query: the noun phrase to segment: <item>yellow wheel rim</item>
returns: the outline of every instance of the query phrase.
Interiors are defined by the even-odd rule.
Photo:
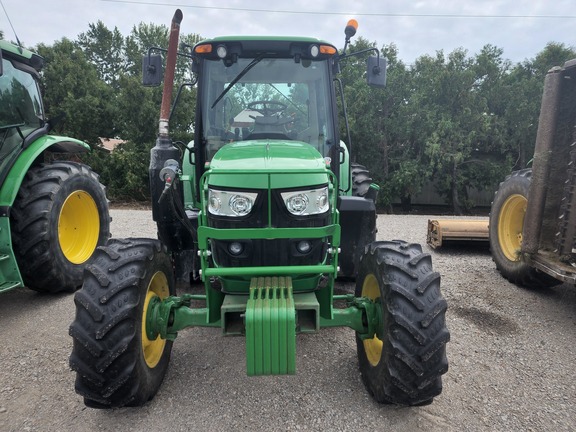
[[[513,194],[504,202],[498,218],[498,238],[501,249],[506,258],[511,261],[518,261],[520,258],[520,250],[522,243],[522,232],[527,203],[527,199],[523,196],[518,194]]]
[[[100,221],[98,209],[94,200],[90,194],[82,190],[78,190],[70,194],[66,199],[61,209],[58,221],[58,235],[60,247],[67,260],[74,264],[81,264],[88,260],[92,255],[98,243],[100,228]]]
[[[165,349],[166,340],[161,338],[159,335],[153,340],[149,339],[146,332],[146,321],[149,303],[154,296],[163,299],[169,296],[169,287],[166,275],[162,272],[156,272],[151,279],[147,289],[142,317],[142,324],[141,328],[142,338],[142,347],[144,358],[149,368],[154,368],[159,362]]]
[[[365,351],[368,360],[372,366],[376,366],[380,361],[382,353],[383,343],[375,334],[374,337],[363,341]],[[377,278],[373,274],[369,274],[364,280],[362,288],[362,297],[366,297],[374,301],[381,297],[380,290]]]

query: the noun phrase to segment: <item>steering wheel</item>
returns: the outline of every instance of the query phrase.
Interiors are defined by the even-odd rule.
[[[248,104],[247,108],[251,110],[255,111],[265,116],[271,116],[279,113],[287,109],[287,105],[283,103],[278,101],[264,100],[255,101]]]

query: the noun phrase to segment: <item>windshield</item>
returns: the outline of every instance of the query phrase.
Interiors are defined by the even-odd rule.
[[[4,160],[7,155],[22,142],[25,137],[35,130],[42,126],[42,108],[38,85],[31,74],[17,68],[8,60],[4,58],[2,61],[3,73],[0,77],[0,160]]]
[[[221,61],[205,60],[203,74],[202,104],[203,136],[206,144],[208,161],[225,144],[230,142],[263,139],[297,140],[309,143],[326,156],[334,141],[330,97],[330,85],[326,61],[313,62],[304,60],[297,64],[293,59],[256,58],[258,59],[240,59],[235,63],[228,67]]]

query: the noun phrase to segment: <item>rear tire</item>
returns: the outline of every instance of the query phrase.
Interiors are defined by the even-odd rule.
[[[365,197],[369,190],[372,183],[372,179],[369,174],[369,172],[366,167],[360,164],[352,162],[350,165],[352,184],[352,196]]]
[[[367,246],[361,259],[355,293],[356,297],[366,297],[381,305],[381,317],[376,334],[372,339],[363,340],[356,334],[359,367],[364,385],[377,402],[407,405],[425,405],[442,392],[442,376],[448,369],[446,346],[450,336],[445,324],[445,313],[448,305],[440,293],[440,275],[432,270],[431,255],[423,253],[420,245],[397,241],[387,242],[375,242]]]
[[[552,277],[535,269],[524,262],[520,253],[521,249],[524,219],[528,199],[532,173],[532,169],[524,169],[512,173],[501,183],[492,203],[489,222],[489,235],[491,254],[498,270],[504,278],[515,284],[530,288],[549,287],[562,283]]]
[[[77,393],[84,397],[85,405],[94,408],[114,408],[126,406],[141,406],[154,397],[162,382],[168,367],[173,342],[159,338],[149,341],[145,329],[147,306],[153,296],[163,298],[176,293],[171,260],[159,241],[150,239],[132,239],[120,240],[112,239],[107,246],[98,248],[95,254],[93,264],[87,266],[83,287],[75,294],[76,316],[68,331],[73,339],[73,349],[70,358],[70,366],[77,373],[75,388]]]
[[[15,255],[25,285],[34,290],[53,293],[62,291],[73,292],[81,286],[84,267],[89,263],[96,247],[105,244],[110,235],[110,219],[105,190],[97,175],[87,165],[66,161],[60,161],[30,168],[20,188],[11,212],[11,228]]]

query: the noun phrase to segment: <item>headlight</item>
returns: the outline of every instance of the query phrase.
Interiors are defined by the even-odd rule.
[[[214,215],[221,216],[240,217],[248,215],[251,211],[258,194],[256,193],[248,192],[224,191],[209,189],[208,204],[208,212]]]
[[[281,193],[281,196],[289,212],[294,215],[301,216],[320,214],[327,212],[329,209],[329,204],[328,187],[322,187],[324,188],[317,189],[294,191]]]

